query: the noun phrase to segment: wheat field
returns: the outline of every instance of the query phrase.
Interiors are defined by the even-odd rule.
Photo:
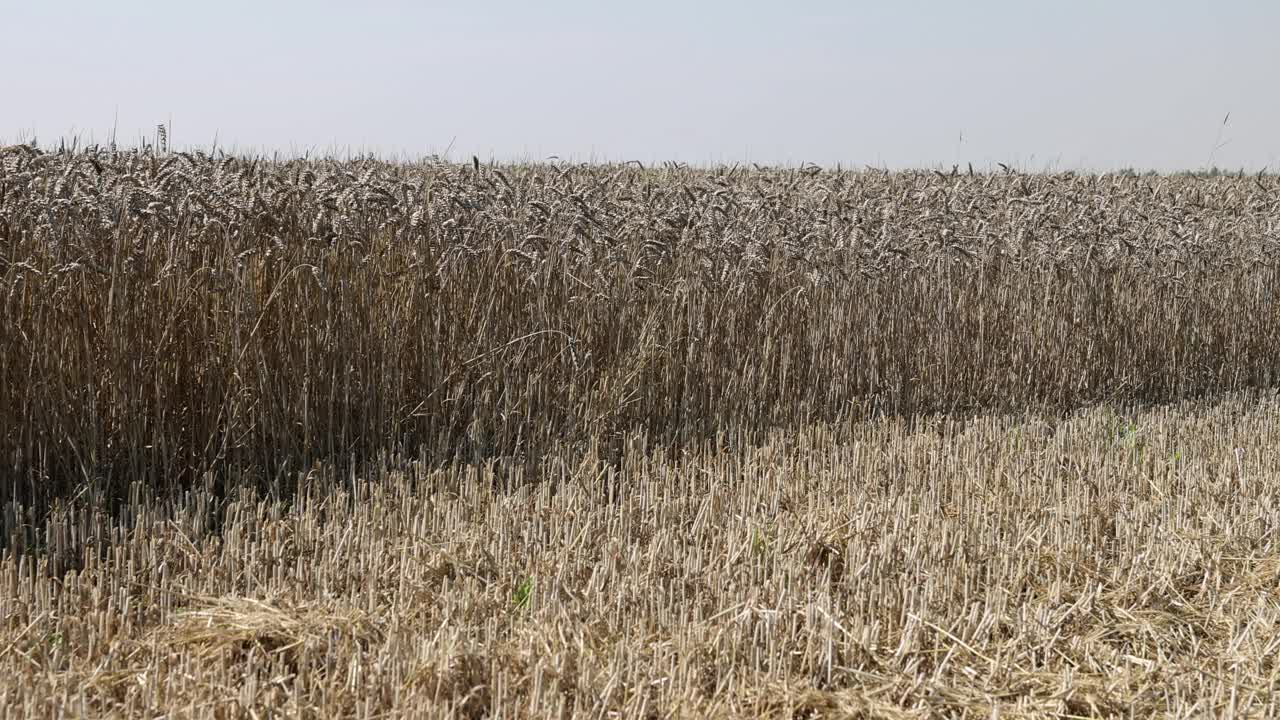
[[[50,152],[21,145],[0,150],[0,717],[593,717],[597,718],[1280,717],[1280,425],[1280,308],[1277,304],[1280,184],[1275,176],[902,171],[780,168],[295,160],[93,148]]]

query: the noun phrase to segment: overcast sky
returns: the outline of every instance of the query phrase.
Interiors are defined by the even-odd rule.
[[[176,146],[293,152],[374,152],[388,157],[444,153],[455,159],[561,159],[872,165],[887,167],[1016,164],[1024,168],[1280,168],[1280,3],[1275,0],[1010,1],[754,2],[750,0],[483,2],[296,2],[279,0],[191,2],[0,0],[0,141],[38,140],[46,147],[69,135],[104,142],[115,126],[119,142],[132,143],[170,120]]]

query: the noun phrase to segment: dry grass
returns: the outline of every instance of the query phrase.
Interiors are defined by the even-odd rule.
[[[976,175],[780,170],[290,162],[147,153],[56,153],[0,148],[0,544],[0,716],[257,717],[933,717],[1274,716],[1280,682],[1277,379],[1280,375],[1276,261],[1280,196],[1276,178]]]

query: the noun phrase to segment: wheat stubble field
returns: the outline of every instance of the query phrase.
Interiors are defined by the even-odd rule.
[[[172,152],[0,150],[0,717],[392,717],[797,718],[1273,717],[1280,711],[1280,182],[1276,177],[904,172],[620,165],[511,165],[255,159]]]

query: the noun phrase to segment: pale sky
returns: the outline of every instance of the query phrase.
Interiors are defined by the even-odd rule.
[[[1134,168],[1168,170],[1205,167],[1280,170],[1280,3],[1275,0],[1169,0],[789,2],[633,0],[627,3],[550,0],[543,2],[297,2],[280,0],[191,2],[0,0],[0,143],[37,139],[45,148],[71,136],[103,142],[116,126],[118,142],[129,145],[171,120],[174,146],[282,152],[373,152],[394,158],[449,152],[449,158],[663,161],[909,167],[1015,164],[1028,170]]]

